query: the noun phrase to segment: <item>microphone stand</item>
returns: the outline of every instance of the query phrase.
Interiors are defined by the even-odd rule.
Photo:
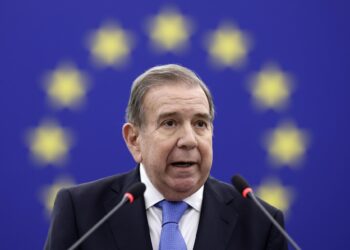
[[[67,250],[73,250],[75,249],[87,238],[99,227],[107,220],[122,206],[129,200],[127,195],[124,195],[123,199],[104,217],[99,221],[90,229],[77,241]]]
[[[253,192],[248,192],[247,196],[249,196],[262,211],[277,228],[289,242],[296,250],[301,250],[301,249],[298,245],[288,234],[280,225],[271,215],[259,201],[256,197]]]

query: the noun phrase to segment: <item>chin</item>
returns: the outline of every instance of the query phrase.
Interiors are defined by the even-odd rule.
[[[183,180],[177,181],[173,184],[171,188],[177,192],[180,193],[188,194],[190,195],[199,189],[200,185],[201,184],[197,182],[199,181],[195,181],[192,179],[188,180]]]

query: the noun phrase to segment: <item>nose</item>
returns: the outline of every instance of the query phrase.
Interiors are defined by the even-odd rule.
[[[198,143],[196,133],[193,128],[192,125],[184,125],[180,131],[180,134],[177,142],[177,146],[180,148],[188,150],[197,147]]]

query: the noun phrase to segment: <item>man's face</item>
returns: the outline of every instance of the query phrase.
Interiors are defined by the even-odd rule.
[[[198,86],[189,86],[182,83],[170,83],[165,85],[155,87],[149,90],[145,96],[143,102],[144,114],[145,120],[143,124],[138,138],[139,142],[140,158],[153,185],[164,195],[166,199],[175,200],[183,199],[189,196],[198,190],[208,178],[212,163],[212,136],[213,130],[209,112],[209,104],[206,96],[203,90]]]

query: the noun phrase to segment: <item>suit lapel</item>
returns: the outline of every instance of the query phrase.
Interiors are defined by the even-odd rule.
[[[111,229],[118,249],[122,250],[145,249],[152,249],[145,207],[144,199],[143,197],[138,199],[132,204],[126,204],[109,219],[108,223]],[[139,171],[138,168],[129,175],[123,186],[117,183],[111,189],[109,196],[106,200],[105,205],[106,212],[110,211],[121,199],[128,187],[132,184],[139,181]]]
[[[238,215],[234,206],[234,196],[228,194],[224,195],[216,191],[214,180],[209,178],[205,185],[204,191],[203,202],[197,234],[194,247],[195,250],[208,249],[225,249],[231,237],[238,219]],[[152,246],[149,231],[144,201],[143,197],[131,204],[127,204],[114,214],[107,222],[113,234],[117,250],[133,250],[141,249],[152,250]],[[140,181],[139,170],[137,167],[133,172],[131,172],[123,183],[117,182],[111,187],[104,204],[107,213],[120,201],[127,188],[134,183]]]
[[[208,179],[207,183],[205,185],[203,200],[203,203],[201,211],[200,220],[197,232],[194,249],[196,250],[205,249],[225,249],[230,239],[238,218],[238,215],[234,207],[233,202],[234,197],[230,196],[224,197],[223,195],[216,192],[213,186],[214,184],[212,180]]]

